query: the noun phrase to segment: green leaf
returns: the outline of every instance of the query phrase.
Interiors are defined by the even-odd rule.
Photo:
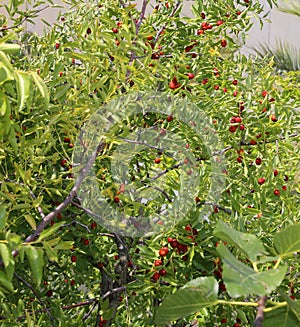
[[[62,241],[60,242],[56,245],[54,247],[55,250],[70,250],[72,247],[74,243],[74,241]]]
[[[285,294],[281,294],[284,300],[287,301],[288,305],[296,317],[297,317],[298,321],[300,321],[300,301],[293,300],[288,296]]]
[[[217,251],[223,259],[223,279],[229,295],[234,298],[243,296],[256,295],[262,296],[268,294],[276,289],[281,283],[285,275],[287,268],[283,266],[277,269],[274,269],[261,272],[256,272],[250,267],[237,260],[223,244],[221,244],[217,247]]]
[[[253,262],[257,261],[257,256],[262,255],[265,250],[262,244],[258,238],[254,235],[237,231],[222,221],[218,221],[217,225],[214,231],[214,236],[233,245],[237,247]]]
[[[34,82],[38,88],[40,92],[40,93],[44,99],[46,105],[48,106],[49,104],[49,96],[46,84],[44,82],[38,74],[34,72],[32,72],[30,73],[33,78]]]
[[[8,278],[6,274],[2,271],[0,271],[0,289],[2,289],[5,293],[10,292],[14,292],[14,290],[13,286],[11,282]]]
[[[56,224],[47,229],[43,230],[43,231],[40,235],[38,241],[42,241],[42,240],[47,238],[57,231],[62,225],[64,225],[65,222],[63,220],[62,222],[54,223]]]
[[[159,325],[163,325],[169,322],[189,315],[199,310],[200,308],[209,306],[216,305],[218,300],[217,293],[218,295],[218,284],[216,280],[212,277],[200,277],[190,282],[173,294],[167,296],[158,309],[155,318],[155,322]]]
[[[0,51],[2,51],[6,53],[14,53],[19,52],[21,47],[17,44],[1,43],[0,44]]]
[[[286,306],[286,307],[273,310],[264,314],[263,327],[272,327],[276,326],[285,327],[294,327],[299,326],[299,321],[295,316],[289,306]]]
[[[25,73],[20,71],[16,71],[16,75],[15,73],[16,78],[18,94],[18,106],[20,111],[24,106],[26,102],[30,95],[31,82],[29,77],[28,74]]]
[[[296,252],[300,251],[300,224],[296,224],[289,226],[284,230],[278,233],[274,236],[274,246],[278,254],[282,256],[286,256],[290,255],[294,252]]]
[[[57,253],[47,242],[43,242],[43,246],[46,252],[46,254],[49,260],[52,261],[58,261],[58,258]]]
[[[36,223],[33,217],[31,217],[33,216],[29,214],[25,214],[25,216],[24,216],[26,220],[30,226],[33,230],[36,230]]]
[[[25,247],[25,251],[28,258],[32,273],[34,282],[38,285],[41,283],[43,270],[44,263],[43,258],[43,249],[34,247],[30,245],[26,245]]]
[[[6,269],[10,263],[10,253],[8,248],[6,244],[2,243],[0,243],[0,255]]]
[[[4,207],[0,207],[0,229],[3,229],[5,227],[6,223],[6,209]]]

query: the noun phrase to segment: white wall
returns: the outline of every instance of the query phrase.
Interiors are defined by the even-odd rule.
[[[300,38],[298,32],[300,35],[300,19],[295,16],[286,14],[281,12],[274,7],[269,13],[268,18],[273,22],[265,24],[262,30],[260,30],[260,24],[256,21],[253,28],[251,29],[245,46],[242,51],[243,53],[247,53],[251,52],[251,47],[260,42],[267,42],[268,45],[273,46],[275,45],[277,39],[281,39],[290,43],[300,48]],[[65,8],[47,8],[46,10],[42,11],[40,17],[51,23],[55,20],[60,10],[63,11],[68,9],[60,0],[54,0],[55,4],[61,5]],[[28,24],[26,25],[27,29],[39,33],[41,33],[44,27],[43,23],[40,19],[36,19],[36,25]],[[191,12],[190,10],[193,0],[183,0],[184,4],[182,12],[184,15],[189,16]],[[270,9],[266,0],[261,0],[259,1],[265,5],[265,12],[268,12]],[[150,10],[150,6],[155,5],[156,1],[155,0],[151,0],[149,6],[148,13]],[[140,9],[142,0],[137,0],[138,6]],[[8,2],[8,0],[0,0],[1,1]],[[279,3],[281,4],[284,2],[280,0]],[[290,0],[293,1],[300,1],[298,0]]]

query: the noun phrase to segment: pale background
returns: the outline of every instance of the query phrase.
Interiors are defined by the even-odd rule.
[[[259,1],[265,5],[265,13],[269,12],[268,17],[271,21],[271,23],[265,23],[263,30],[260,30],[260,25],[256,21],[254,27],[250,30],[246,45],[242,50],[243,53],[247,53],[252,52],[250,48],[261,42],[266,42],[272,49],[276,43],[276,39],[280,39],[286,41],[300,49],[300,19],[295,16],[286,14],[279,11],[275,8],[271,10],[268,5],[267,0],[261,0]],[[55,8],[49,8],[41,12],[40,18],[46,19],[50,23],[54,21],[60,11],[68,10],[66,7],[61,9]],[[36,19],[36,25],[27,24],[26,28],[33,32],[42,33],[44,25],[41,19]],[[191,4],[195,1],[191,0],[183,0],[184,5],[182,13],[189,17]],[[151,8],[151,4],[155,4],[156,0],[150,0],[149,9]],[[62,5],[62,2],[58,0],[54,0],[54,3]],[[138,6],[141,6],[141,0],[136,0]],[[8,0],[0,0],[0,2],[8,2]],[[279,5],[285,2],[280,0],[279,0]],[[0,13],[5,14],[4,12],[0,12]],[[0,11],[4,11],[1,8]]]

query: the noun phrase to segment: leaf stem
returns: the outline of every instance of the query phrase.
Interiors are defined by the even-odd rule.
[[[218,300],[217,304],[218,303],[219,304],[236,305],[248,306],[257,307],[258,305],[258,303],[251,302],[235,301]]]

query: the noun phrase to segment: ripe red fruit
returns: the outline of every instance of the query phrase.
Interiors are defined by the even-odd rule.
[[[219,88],[219,85],[215,85],[214,88],[216,90],[220,89]]]
[[[204,30],[201,29],[197,31],[198,36],[199,35],[203,35],[204,34]]]
[[[159,250],[159,254],[162,258],[163,257],[167,255],[169,251],[167,247],[164,247]]]
[[[64,140],[64,142],[69,143],[70,142],[70,138],[69,137],[65,137]]]
[[[237,130],[237,126],[233,125],[229,127],[229,131],[232,133],[233,133]]]
[[[206,16],[204,12],[201,12],[201,18],[204,19],[205,19]]]
[[[48,290],[46,294],[46,296],[51,297],[53,295],[53,291],[52,290]]]
[[[71,260],[72,262],[76,262],[77,260],[77,258],[74,254],[72,257],[71,255]]]
[[[238,94],[238,92],[236,91],[235,92],[234,90],[233,95],[235,98]]]
[[[285,186],[282,186],[282,190],[285,191],[287,190],[287,186],[283,185]]]
[[[226,318],[222,318],[224,319],[221,319],[221,324],[225,324],[227,322]]]
[[[149,41],[153,39],[153,37],[154,36],[151,35],[147,36],[147,40],[149,40]]]
[[[189,224],[185,226],[185,230],[190,232],[192,229],[190,225]]]
[[[154,261],[154,266],[161,266],[163,263],[161,259],[158,259]]]
[[[62,78],[63,73],[61,70],[59,73],[60,78],[61,76]]]
[[[173,119],[172,115],[170,115],[167,117],[167,121],[170,122],[173,120]]]
[[[72,279],[70,282],[70,285],[73,286],[75,285],[75,280]]]
[[[265,178],[259,178],[258,180],[258,184],[262,185],[263,184],[265,183]]]
[[[163,269],[159,270],[160,277],[161,276],[165,276],[167,273],[168,272],[164,269]]]
[[[227,92],[227,88],[225,86],[223,89],[223,92],[227,93],[225,92]]]
[[[66,159],[62,159],[60,162],[60,164],[63,168],[67,163],[67,160]]]
[[[284,181],[288,181],[289,179],[287,175],[284,175]]]
[[[120,199],[117,195],[116,197],[115,195],[114,200],[115,203],[119,203],[120,201]]]
[[[60,44],[58,43],[56,43],[55,46],[56,49],[59,49],[60,48]]]
[[[176,239],[169,237],[168,238],[167,240],[169,244],[170,243]]]
[[[180,253],[184,253],[188,251],[188,249],[187,245],[183,244],[179,244],[178,246],[178,250]]]
[[[243,159],[240,155],[238,158],[237,156],[237,161],[240,163],[242,163]]]
[[[178,248],[179,244],[179,243],[176,239],[174,240],[170,243],[170,246],[173,248]]]
[[[94,222],[92,223],[91,224],[91,229],[96,229],[97,228],[97,224],[98,223]]]
[[[224,39],[221,40],[221,45],[222,47],[226,47],[227,43],[228,42]]]
[[[274,195],[279,196],[280,196],[280,191],[277,189],[274,190]]]
[[[251,139],[250,142],[251,145],[256,145],[257,143],[255,140]]]
[[[196,203],[200,202],[202,200],[198,197],[196,197],[195,200]]]
[[[262,159],[260,158],[256,158],[255,163],[256,161],[256,165],[260,165],[262,163]]]
[[[208,83],[208,79],[206,78],[204,78],[201,83],[204,85]]]
[[[160,278],[160,274],[157,272],[155,273],[154,273],[151,279],[154,281],[156,281]]]
[[[232,83],[235,85],[239,84],[238,83],[238,82],[235,78],[235,81],[234,79]]]
[[[220,20],[218,21],[217,21],[216,25],[219,26],[223,24],[223,22],[224,21]]]
[[[271,121],[276,122],[277,120],[277,118],[273,113],[270,117]]]
[[[242,118],[240,117],[235,117],[235,123],[241,123],[242,122]]]
[[[114,27],[113,29],[112,27],[112,32],[114,33],[118,33],[118,29]]]
[[[176,89],[180,87],[180,85],[177,81],[176,77],[175,76],[169,84],[169,87],[172,89]]]
[[[239,128],[242,132],[245,128],[244,124],[241,124],[239,127]]]
[[[187,73],[187,75],[189,79],[193,79],[195,77],[193,73]]]
[[[155,158],[154,161],[157,165],[158,164],[161,162],[161,159],[159,158]]]
[[[85,244],[83,245],[89,245],[89,240],[87,239],[85,239],[83,243]]]
[[[276,177],[278,174],[278,170],[276,168],[273,172],[274,176]]]
[[[267,93],[266,89],[265,91],[264,89],[262,92],[262,97],[266,97]]]

